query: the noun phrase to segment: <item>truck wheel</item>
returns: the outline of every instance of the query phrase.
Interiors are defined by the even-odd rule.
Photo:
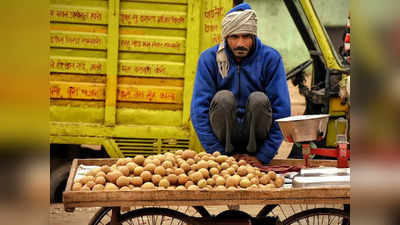
[[[50,197],[51,203],[62,202],[62,194],[65,189],[65,186],[69,175],[71,164],[71,162],[67,162],[58,167],[53,171],[51,171],[50,186]]]

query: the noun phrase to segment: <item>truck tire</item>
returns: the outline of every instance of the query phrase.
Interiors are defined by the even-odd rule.
[[[64,163],[58,167],[53,171],[51,171],[50,186],[50,199],[51,203],[56,203],[54,202],[61,201],[62,203],[62,193],[65,189],[66,182],[68,178],[70,170],[71,164],[71,162],[67,162],[65,163]]]

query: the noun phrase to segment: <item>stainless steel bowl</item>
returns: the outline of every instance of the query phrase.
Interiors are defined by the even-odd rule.
[[[279,125],[285,140],[285,141],[290,142],[301,142],[314,141],[321,137],[325,137],[328,122],[329,118],[329,114],[321,114],[317,115],[307,115],[293,116],[280,119],[276,120]]]

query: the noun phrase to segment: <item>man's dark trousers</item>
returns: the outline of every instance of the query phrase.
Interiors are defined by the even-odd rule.
[[[238,115],[235,98],[232,92],[228,90],[221,90],[216,93],[211,102],[209,110],[209,117],[211,126],[214,133],[220,142],[225,146],[225,150],[229,155],[236,154],[244,154],[242,153],[253,154],[257,152],[257,144],[260,144],[264,142],[268,136],[272,123],[272,108],[268,97],[262,92],[252,92],[248,97],[244,115]],[[238,122],[237,117],[241,118],[242,122]]]

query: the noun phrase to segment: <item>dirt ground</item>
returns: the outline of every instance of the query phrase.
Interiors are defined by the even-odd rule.
[[[100,208],[78,208],[72,213],[65,212],[62,204],[51,204],[49,208],[49,225],[87,225],[89,221],[93,216]],[[304,97],[300,96],[297,89],[291,85],[291,82],[288,82],[292,108],[292,115],[299,115],[303,114],[305,108]],[[275,158],[284,159],[289,155],[292,144],[285,142],[283,142]],[[262,206],[248,205],[250,206],[241,206],[241,210],[246,212],[253,216],[260,210]],[[215,206],[213,207],[206,207],[209,212],[213,214],[226,210],[228,208],[225,206]]]

